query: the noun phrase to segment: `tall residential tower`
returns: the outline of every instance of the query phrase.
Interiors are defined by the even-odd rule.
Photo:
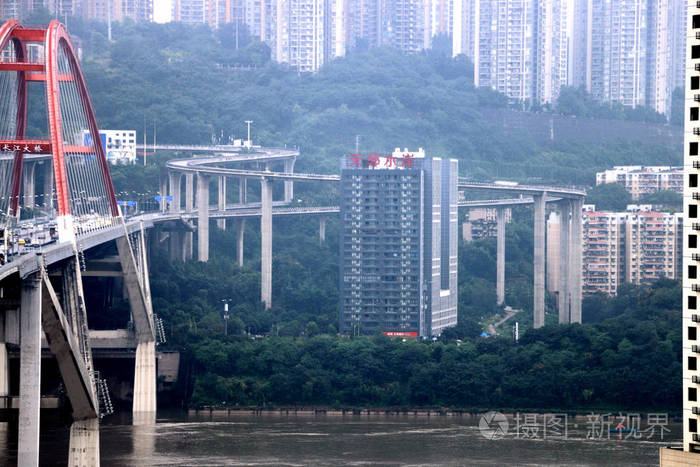
[[[355,154],[343,159],[341,165],[340,324],[340,332],[347,334],[372,334],[378,331],[416,336],[437,336],[444,328],[457,325],[457,187],[458,161],[451,159],[428,158],[422,149],[417,152],[397,150],[387,156],[369,155],[365,158]]]

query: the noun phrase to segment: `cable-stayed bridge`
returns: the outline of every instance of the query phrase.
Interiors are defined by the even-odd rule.
[[[89,277],[115,277],[119,280],[130,307],[129,325],[122,333],[135,343],[132,410],[134,423],[154,423],[156,410],[156,364],[157,324],[151,304],[148,268],[148,253],[159,245],[167,245],[171,259],[208,261],[211,219],[219,229],[227,229],[227,219],[236,219],[239,264],[243,263],[245,222],[260,218],[261,252],[261,301],[271,306],[273,216],[319,215],[319,241],[324,242],[327,216],[340,212],[338,206],[302,206],[294,196],[294,183],[337,183],[340,176],[293,172],[298,152],[294,149],[221,146],[156,146],[156,149],[185,152],[203,156],[169,161],[158,188],[159,207],[151,212],[137,212],[122,216],[113,186],[93,109],[73,46],[64,26],[55,20],[45,28],[27,27],[12,19],[0,27],[0,269],[0,409],[11,407],[17,399],[19,414],[18,464],[38,466],[42,365],[42,337],[55,358],[71,411],[69,465],[99,465],[99,418],[111,410],[107,386],[94,367],[90,323],[103,309],[89,309],[84,282]],[[563,234],[562,265],[570,259],[576,274],[563,274],[564,299],[560,300],[560,322],[580,321],[580,211],[584,191],[565,188],[490,184],[459,180],[458,188],[521,196],[517,198],[461,202],[464,207],[495,207],[498,212],[498,299],[503,302],[505,274],[505,207],[533,203],[535,214],[535,327],[544,323],[544,215],[547,202],[556,206],[569,221]],[[39,134],[27,134],[29,104],[43,101],[46,114],[45,127],[30,126]],[[8,349],[19,354],[18,384],[11,384]]]

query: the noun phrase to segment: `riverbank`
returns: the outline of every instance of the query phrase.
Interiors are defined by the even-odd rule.
[[[305,407],[255,408],[226,408],[207,407],[198,409],[194,408],[187,410],[189,416],[205,415],[218,416],[243,416],[258,415],[281,416],[293,415],[302,416],[325,416],[334,417],[357,416],[375,416],[430,417],[452,417],[477,418],[492,410],[513,418],[527,414],[558,414],[565,415],[569,418],[584,419],[592,414],[597,415],[623,416],[632,414],[645,417],[650,414],[657,414],[662,413],[668,416],[669,421],[681,416],[680,412],[676,413],[659,411],[640,411],[601,409],[596,408],[588,410],[534,409],[481,409],[423,408],[339,408]]]

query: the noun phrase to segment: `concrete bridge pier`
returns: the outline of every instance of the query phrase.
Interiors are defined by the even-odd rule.
[[[569,200],[562,200],[559,204],[560,217],[559,232],[559,275],[558,298],[559,324],[570,323],[570,298],[569,285],[570,263],[570,221],[571,205]]]
[[[244,176],[239,179],[239,203],[244,205],[247,204],[247,180]]]
[[[284,199],[286,203],[290,203],[293,199],[294,193],[293,184],[293,180],[284,180]],[[289,159],[284,161],[284,173],[293,173],[295,163],[295,159]]]
[[[319,243],[322,244],[325,242],[326,232],[326,220],[327,220],[325,216],[321,216],[319,223]]]
[[[99,419],[95,417],[83,420],[77,420],[73,422],[70,428],[69,453],[69,457],[68,466],[94,466],[99,467],[100,463],[99,436]]]
[[[261,301],[264,302],[266,310],[271,307],[271,277],[272,255],[272,180],[263,178],[261,180]]]
[[[166,178],[165,174],[161,173],[160,182],[160,194],[161,198],[160,205],[160,212],[166,212],[167,208],[167,202],[166,198],[168,194],[168,178]]]
[[[5,312],[0,311],[0,397],[9,395],[9,363],[6,343]]]
[[[147,269],[146,258],[143,254],[136,256],[127,237],[117,238],[117,247],[127,290],[137,341],[135,365],[132,414],[134,424],[155,423],[156,407],[156,375],[155,332]],[[143,237],[139,241],[143,250]]]
[[[183,261],[183,247],[182,232],[176,231],[169,231],[169,237],[168,242],[169,258],[171,262],[178,261]]]
[[[4,339],[0,341],[0,397],[9,395],[9,365],[7,349],[6,344],[3,336],[0,336]]]
[[[546,192],[541,193],[533,196],[534,206],[534,276],[533,292],[534,300],[533,306],[534,320],[534,328],[538,328],[544,326],[545,310],[545,222]]]
[[[191,212],[194,208],[195,204],[194,187],[194,173],[187,173],[185,176],[185,208],[187,212]]]
[[[185,176],[185,210],[189,212],[193,211],[195,206],[194,185],[194,174],[188,172]],[[183,261],[188,261],[192,259],[193,255],[193,246],[194,236],[193,232],[183,232],[181,235],[181,241],[183,245],[184,252],[183,253]]]
[[[35,206],[35,162],[24,162],[22,170],[23,174],[23,207],[27,209],[33,209]]]
[[[571,240],[570,260],[571,264],[570,289],[571,303],[570,322],[575,323],[582,323],[582,317],[581,309],[582,295],[582,215],[583,199],[574,199],[572,203]]]
[[[501,208],[497,208],[497,288],[497,304],[501,306],[504,302],[505,296],[505,240],[506,218],[505,208],[499,207]]]
[[[20,400],[17,462],[19,466],[39,466],[39,447],[41,367],[41,314],[42,290],[39,275],[36,273],[22,280],[20,337],[21,341],[20,352],[20,383],[19,392]]]
[[[155,340],[146,340],[138,343],[136,348],[133,399],[133,407],[132,412],[134,425],[150,424],[155,423],[156,413],[156,365],[155,344]]]
[[[237,236],[237,258],[239,266],[243,266],[244,250],[244,243],[245,225],[246,221],[245,218],[241,218],[238,222],[237,227],[238,227]]]
[[[226,188],[226,178],[223,174],[218,177],[218,211],[226,211],[226,195],[227,197]],[[217,227],[221,230],[226,230],[226,218],[222,218],[217,220]]]
[[[197,196],[198,218],[198,261],[207,262],[209,258],[209,176],[197,173]]]
[[[181,208],[181,174],[176,172],[170,172],[169,177],[170,195],[172,198],[170,209],[170,212],[180,212]]]

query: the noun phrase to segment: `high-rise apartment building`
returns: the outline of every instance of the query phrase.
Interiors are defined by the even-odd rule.
[[[683,313],[682,317],[683,329],[683,450],[687,453],[700,451],[700,433],[698,427],[699,413],[698,390],[700,386],[700,376],[698,362],[699,354],[697,350],[700,341],[698,337],[698,324],[700,320],[698,309],[698,296],[700,292],[700,278],[698,274],[698,265],[700,261],[700,250],[698,246],[698,231],[700,231],[700,222],[698,218],[698,207],[700,195],[700,188],[698,181],[700,174],[700,158],[699,154],[700,134],[700,7],[696,1],[686,1],[688,18],[685,36],[687,40],[684,115],[684,210],[683,227],[685,233],[683,237]],[[686,460],[689,465],[699,463],[700,454],[694,456],[688,454]],[[662,466],[664,454],[662,453]]]
[[[456,0],[454,4],[453,22],[453,55],[465,54],[471,58],[474,64],[474,81],[476,86],[491,87],[516,101],[546,103],[554,102],[558,97],[560,88],[566,84],[568,79],[568,13],[566,0]]]
[[[340,320],[340,332],[347,334],[371,334],[378,331],[418,336],[438,336],[444,328],[457,325],[457,186],[458,164],[457,160],[426,157],[424,151],[411,152],[397,150],[385,157],[373,154],[363,158],[357,154],[341,161]]]
[[[604,102],[617,102],[630,107],[645,105],[667,115],[671,107],[671,97],[674,89],[681,84],[684,61],[684,38],[685,0],[574,0],[575,17],[573,35],[570,83],[574,86],[583,86],[597,99]]]
[[[406,52],[415,52],[430,47],[430,2],[426,0],[379,0],[382,6],[381,11],[382,36],[380,45],[393,47]]]
[[[625,239],[626,213],[598,211],[592,205],[585,206],[582,214],[583,224],[583,251],[582,272],[583,294],[601,292],[613,295],[617,293],[617,288],[625,279]]]
[[[596,185],[607,183],[618,183],[624,186],[634,200],[638,200],[641,196],[659,191],[672,191],[681,194],[683,193],[683,167],[663,166],[616,166],[612,169],[596,173]]]
[[[153,20],[153,0],[82,0],[81,9],[84,16],[89,19],[95,19],[106,22],[109,16],[112,21],[122,21],[128,18],[135,21],[144,21],[148,22]],[[110,7],[110,13],[108,16],[108,7]]]
[[[682,213],[666,213],[653,211],[651,205],[628,205],[626,212],[596,211],[594,205],[584,205],[583,220],[583,254],[582,273],[584,294],[599,292],[615,294],[621,283],[647,284],[661,278],[675,279],[680,277],[681,267],[682,233]]]
[[[288,64],[292,68],[300,72],[315,72],[326,62],[337,54],[344,55],[344,47],[340,46],[336,49],[334,41],[334,34],[343,33],[334,29],[334,25],[340,27],[340,23],[334,23],[334,10],[338,8],[342,9],[344,4],[340,1],[330,0],[277,0],[275,15],[275,35],[272,54],[275,61]]]

